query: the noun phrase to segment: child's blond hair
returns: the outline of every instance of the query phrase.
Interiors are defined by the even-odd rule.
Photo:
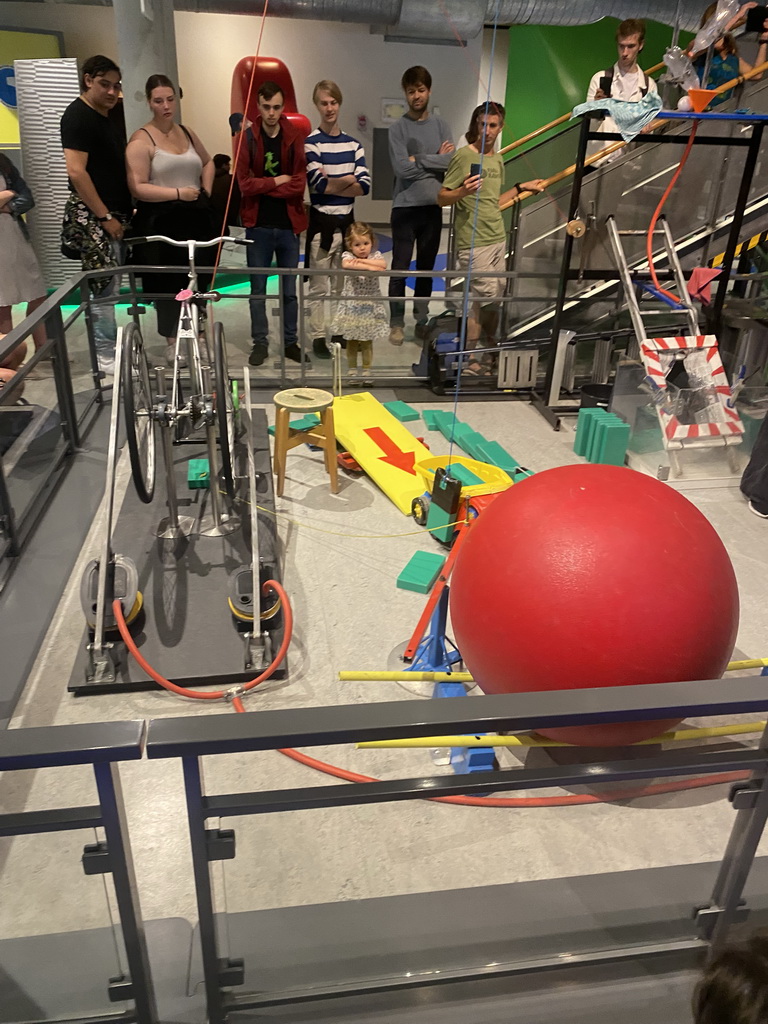
[[[364,222],[354,221],[347,229],[345,233],[345,242],[349,247],[354,239],[362,239],[366,238],[370,240],[372,248],[375,248],[376,242],[376,237],[373,228],[368,224]]]

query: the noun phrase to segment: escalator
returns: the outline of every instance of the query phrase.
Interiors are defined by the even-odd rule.
[[[624,246],[630,270],[645,263],[646,232],[652,212],[661,198],[680,160],[681,146],[646,142],[621,151],[612,162],[589,172],[583,180],[578,218],[588,229],[575,242],[571,268],[578,270],[582,278],[569,282],[562,326],[575,332],[629,325],[617,281],[600,279],[600,271],[616,270],[605,221],[614,214],[624,236]],[[569,179],[510,212],[510,268],[520,275],[512,281],[507,334],[509,341],[551,338],[573,179]],[[684,271],[712,262],[722,252],[730,227],[742,172],[745,150],[735,146],[694,146],[680,180],[670,196],[664,211]],[[550,176],[575,161],[580,125],[572,121],[543,142],[512,153],[505,164],[507,189],[520,180]],[[768,229],[768,155],[764,139],[747,204],[742,233],[745,241]],[[718,111],[749,109],[756,112],[768,112],[768,81],[746,83]],[[707,122],[707,135],[737,138],[746,129],[737,122]],[[666,122],[664,134],[689,135],[692,122]]]

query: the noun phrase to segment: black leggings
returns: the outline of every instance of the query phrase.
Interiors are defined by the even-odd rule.
[[[429,206],[393,208],[391,212],[391,227],[393,246],[391,266],[393,270],[406,270],[410,268],[414,245],[416,246],[416,270],[433,270],[439,247],[442,225],[442,209],[436,205]],[[416,319],[426,317],[428,310],[428,300],[432,293],[432,277],[416,278],[414,292],[415,300],[414,312]],[[404,326],[405,303],[392,302],[390,306],[390,322],[392,326]],[[389,297],[405,297],[406,280],[404,276],[399,278],[391,277],[389,284]]]

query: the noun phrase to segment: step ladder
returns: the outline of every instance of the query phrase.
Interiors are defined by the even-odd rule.
[[[622,243],[623,236],[647,235],[643,230],[619,231],[614,216],[609,216],[606,221],[608,239],[619,274],[632,324],[635,331],[638,348],[646,339],[656,336],[652,323],[645,324],[645,319],[662,316],[668,324],[671,317],[679,316],[681,320],[681,333],[692,337],[699,334],[698,314],[688,296],[687,285],[669,226],[665,218],[660,218],[654,234],[664,241],[664,254],[674,277],[674,287],[681,300],[679,308],[666,306],[662,309],[644,309],[637,295],[637,286],[633,281]]]
[[[656,233],[664,242],[664,254],[673,273],[674,287],[681,300],[677,309],[642,309],[623,248],[621,236],[643,234],[636,231],[620,232],[612,215],[606,222],[608,237],[620,277],[637,341],[639,357],[646,371],[646,383],[657,412],[663,440],[674,474],[678,477],[682,472],[678,454],[685,450],[726,446],[729,464],[733,473],[738,469],[731,446],[742,442],[744,428],[738,413],[733,406],[731,389],[720,357],[716,336],[700,334],[697,312],[688,296],[687,286],[667,221],[660,219]],[[673,337],[654,336],[652,323],[646,323],[648,318],[661,315],[669,319],[670,313],[681,316],[681,334]],[[667,378],[681,363],[690,383],[689,387],[676,387]]]

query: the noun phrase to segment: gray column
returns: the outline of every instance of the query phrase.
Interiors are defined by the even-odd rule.
[[[114,0],[115,31],[118,51],[114,58],[121,67],[126,125],[128,136],[150,119],[144,92],[145,81],[150,75],[159,73],[167,75],[179,87],[174,23],[173,0]]]

